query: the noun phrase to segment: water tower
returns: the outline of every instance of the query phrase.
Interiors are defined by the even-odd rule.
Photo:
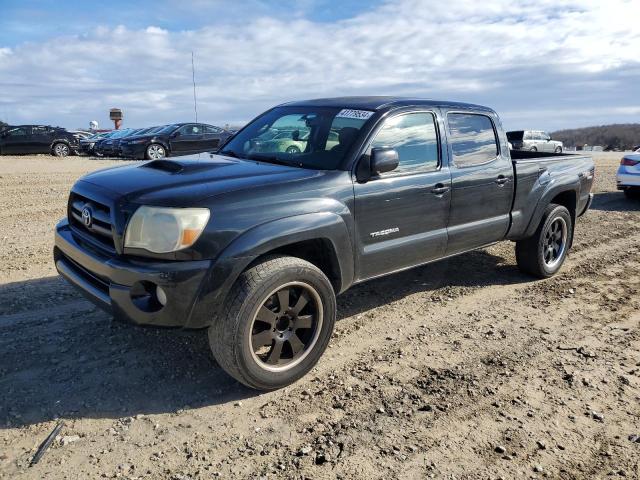
[[[120,128],[122,124],[123,117],[123,113],[121,109],[117,108],[111,108],[110,111],[110,119],[114,122],[114,126],[116,130]]]

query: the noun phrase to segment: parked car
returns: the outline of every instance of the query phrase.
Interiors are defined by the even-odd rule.
[[[292,154],[300,153],[306,150],[309,133],[309,129],[281,130],[277,128],[272,128],[258,137],[254,142],[251,150],[256,153],[263,152],[282,152]],[[338,144],[338,132],[330,131],[327,141],[327,146],[334,146]]]
[[[68,216],[56,226],[54,259],[58,272],[92,300],[118,318],[143,325],[209,327],[209,343],[217,362],[232,376],[252,388],[267,390],[283,387],[305,375],[321,357],[331,337],[336,317],[336,295],[357,283],[473,250],[503,240],[515,241],[516,261],[521,270],[541,279],[558,273],[572,244],[575,221],[589,208],[595,165],[589,156],[510,151],[497,114],[487,107],[458,103],[384,97],[356,97],[305,101],[278,106],[257,117],[228,141],[216,155],[160,160],[94,172],[80,179],[70,190]],[[306,148],[301,153],[284,153],[276,143],[271,151],[256,153],[251,150],[263,133],[279,123],[309,131]],[[327,142],[332,131],[338,133],[337,144]]]
[[[123,157],[122,148],[121,146],[123,141],[126,141],[140,137],[153,134],[162,130],[166,126],[156,126],[143,128],[134,130],[125,135],[117,137],[111,141],[111,156],[119,157]]]
[[[551,139],[550,135],[543,131],[524,130],[526,131],[513,131],[507,132],[508,141],[512,144],[514,150],[526,150],[533,151],[561,153],[563,152],[563,142],[554,140]]]
[[[64,157],[74,153],[79,147],[79,140],[71,133],[62,128],[49,126],[35,125],[23,125],[19,126],[11,126],[5,129],[0,132],[0,154],[34,154],[49,153],[55,156]]]
[[[617,173],[617,189],[622,191],[630,198],[640,198],[640,154],[626,154],[621,160]]]
[[[123,129],[115,130],[95,144],[94,151],[97,155],[107,157],[115,157],[119,156],[120,150],[120,142],[122,139],[140,132],[145,129],[137,128],[125,128]]]
[[[120,144],[123,157],[139,159],[158,159],[166,157],[184,155],[215,150],[232,135],[224,129],[210,125],[197,123],[179,123],[167,125],[159,131],[125,139]]]
[[[106,136],[112,132],[100,132],[92,135],[79,141],[79,153],[86,155],[94,155],[94,150],[95,144]]]

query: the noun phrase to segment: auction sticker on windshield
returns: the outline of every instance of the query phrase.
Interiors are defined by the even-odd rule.
[[[346,109],[342,109],[336,116],[336,118],[344,118],[361,119],[365,120],[371,117],[375,113],[371,111],[362,110]]]

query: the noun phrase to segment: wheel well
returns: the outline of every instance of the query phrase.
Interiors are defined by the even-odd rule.
[[[576,207],[577,201],[575,192],[571,191],[566,191],[557,195],[552,199],[550,203],[561,205],[568,209],[571,214],[573,220],[575,220],[576,212]]]
[[[340,267],[337,255],[331,242],[327,239],[314,239],[294,243],[279,247],[266,253],[259,258],[268,255],[285,255],[300,258],[309,262],[316,266],[327,276],[336,292],[340,292],[342,283]]]

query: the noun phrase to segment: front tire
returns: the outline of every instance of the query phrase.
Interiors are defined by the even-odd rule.
[[[148,146],[146,150],[145,155],[146,159],[152,160],[156,160],[161,159],[166,157],[166,151],[164,147],[159,144],[155,143]]]
[[[208,332],[210,348],[219,365],[230,375],[248,387],[260,390],[274,390],[288,385],[298,380],[313,368],[326,349],[334,328],[336,313],[335,293],[329,280],[320,269],[307,261],[294,257],[270,255],[241,274],[232,289],[232,293],[225,303],[222,317],[215,320]]]
[[[538,152],[537,147],[534,146],[530,148],[531,153],[532,152],[537,152],[537,150]]]
[[[546,209],[539,225],[533,237],[516,242],[516,260],[521,271],[540,278],[547,278],[556,274],[560,269],[565,261],[568,250],[572,242],[573,232],[573,224],[571,214],[566,207],[551,203]]]
[[[68,145],[64,143],[60,142],[56,143],[52,146],[52,154],[57,157],[67,157],[70,153],[70,149]]]

